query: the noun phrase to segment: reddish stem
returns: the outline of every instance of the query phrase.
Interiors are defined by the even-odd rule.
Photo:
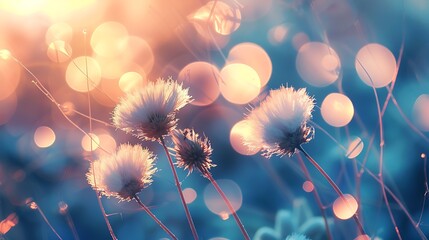
[[[143,209],[166,233],[175,240],[177,240],[177,237],[161,222],[150,210],[145,204],[143,204],[137,195],[132,196],[134,197],[134,198],[137,202]]]
[[[329,183],[336,192],[342,199],[347,205],[348,202],[346,198],[345,198],[343,193],[342,192],[336,184],[330,177],[316,161],[300,146],[296,149],[300,150],[313,165],[324,177]],[[354,219],[358,227],[360,234],[365,235],[365,232],[361,223],[356,213],[353,216]]]
[[[203,174],[212,184],[223,199],[227,206],[229,210],[233,216],[245,240],[250,240],[250,238],[247,232],[244,227],[244,226],[236,212],[233,207],[231,203],[223,191],[217,183],[210,173]]]
[[[160,142],[164,149],[167,156],[170,167],[173,173],[175,184],[179,193],[182,204],[185,211],[189,226],[190,226],[194,239],[197,240],[199,239],[198,236],[193,220],[185,200],[181,186],[181,185],[178,179],[177,173],[174,166],[173,162],[167,147],[166,146],[165,142],[163,137],[160,137]]]

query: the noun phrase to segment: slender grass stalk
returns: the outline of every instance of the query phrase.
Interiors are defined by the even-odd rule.
[[[250,240],[250,238],[241,220],[236,212],[233,207],[231,203],[226,195],[209,172],[203,175],[210,181],[215,188],[226,204],[229,210],[233,216],[245,240]]]
[[[171,169],[173,173],[175,184],[179,193],[182,204],[185,211],[189,226],[190,226],[192,233],[193,237],[195,240],[199,239],[198,236],[193,220],[185,200],[181,186],[181,185],[178,178],[171,156],[166,145],[163,137],[160,137],[160,142],[163,147],[165,152]]]
[[[342,199],[347,205],[348,202],[346,198],[345,198],[343,193],[342,192],[336,184],[330,177],[316,161],[301,147],[303,146],[299,146],[298,149],[299,150],[301,151],[310,162],[324,177],[329,183],[335,191]],[[353,216],[354,219],[358,227],[360,234],[365,235],[365,232],[363,227],[356,213]]]
[[[332,236],[329,226],[328,220],[326,216],[326,212],[316,187],[314,184],[314,188],[312,192],[315,198],[322,215],[325,225],[325,227],[328,239],[331,240],[333,239]],[[301,155],[298,154],[297,157],[298,159],[302,169],[308,181],[313,182],[309,172],[305,164],[303,159],[302,159]]]
[[[137,202],[150,217],[166,232],[172,239],[177,240],[177,237],[161,222],[150,210],[146,205],[141,202],[140,198],[136,195],[133,196],[133,197]]]
[[[35,209],[37,209],[41,216],[45,222],[56,236],[57,236],[58,239],[62,240],[61,236],[58,233],[55,229],[51,224],[42,210],[38,205],[37,203],[33,201],[34,202],[29,203],[30,208]]]

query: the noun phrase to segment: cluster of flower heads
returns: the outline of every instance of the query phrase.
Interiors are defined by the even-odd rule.
[[[176,113],[192,100],[187,90],[175,81],[159,79],[150,83],[144,88],[130,93],[118,104],[113,113],[113,122],[116,127],[145,140],[163,142],[163,136],[171,135],[173,142],[177,166],[189,170],[189,174],[195,169],[199,170],[203,176],[211,179],[210,169],[215,166],[210,158],[212,153],[211,145],[207,137],[202,138],[192,129],[176,130],[177,122]],[[269,97],[249,113],[247,119],[252,131],[243,141],[250,148],[262,148],[265,156],[269,157],[274,154],[281,155],[292,155],[302,144],[311,140],[313,136],[313,128],[306,124],[310,118],[314,105],[314,99],[307,95],[305,89],[295,90],[289,87],[280,87],[280,89],[270,91]],[[154,154],[138,145],[122,144],[114,154],[103,156],[93,162],[87,174],[87,180],[93,188],[108,197],[116,197],[124,201],[133,199],[144,188],[152,182],[152,175],[157,171],[153,164],[156,158]],[[284,235],[282,230],[280,235],[282,239],[295,240],[306,240],[305,231],[295,231],[290,235]],[[278,235],[275,230],[263,228],[256,233],[255,239],[265,239],[264,236],[272,237]],[[278,214],[279,221],[290,215],[287,211]],[[288,218],[285,224],[290,222]]]
[[[296,90],[291,87],[282,87],[278,89],[271,90],[266,99],[256,108],[251,111],[247,117],[248,123],[252,132],[243,139],[245,145],[252,149],[258,149],[262,148],[265,157],[270,157],[274,154],[281,156],[286,155],[292,156],[301,144],[309,142],[313,138],[314,129],[306,123],[311,119],[314,106],[314,99],[307,94],[305,89]]]
[[[192,100],[188,93],[188,89],[184,89],[181,85],[171,79],[167,80],[159,79],[150,83],[144,88],[130,93],[118,104],[113,113],[113,122],[116,127],[146,140],[160,140],[163,136],[171,134],[175,146],[174,150],[178,166],[190,170],[197,169],[204,175],[209,174],[210,168],[215,166],[210,158],[213,150],[207,137],[202,138],[192,129],[180,130],[176,128],[177,122],[176,113]],[[93,162],[87,175],[87,179],[92,187],[108,197],[114,196],[124,200],[130,200],[145,187],[151,183],[151,176],[157,170],[153,166],[155,158],[154,154],[148,150],[141,147],[124,144],[113,154],[104,156]]]

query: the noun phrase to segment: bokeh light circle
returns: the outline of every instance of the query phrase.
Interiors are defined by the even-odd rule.
[[[265,86],[268,82],[271,76],[272,72],[272,63],[270,58],[266,51],[263,48],[256,44],[248,42],[244,43],[241,43],[233,47],[229,52],[227,61],[230,63],[240,63],[248,65],[252,68],[258,73],[262,86]]]
[[[376,43],[372,43],[366,45],[359,50],[356,56],[355,63],[355,67],[358,74],[362,81],[368,85],[377,88],[383,87],[387,85],[392,82],[395,77],[396,73],[396,60],[394,56],[390,50],[384,46]]]
[[[50,60],[57,63],[61,63],[67,61],[71,58],[72,54],[72,49],[70,45],[66,42],[61,40],[57,40],[49,44],[47,51],[47,55]]]
[[[368,235],[364,234],[366,235],[360,235],[353,240],[371,240],[371,239]]]
[[[183,195],[185,199],[186,204],[189,204],[193,202],[197,198],[197,194],[195,190],[192,188],[186,188],[184,189],[183,190]]]
[[[96,150],[100,145],[100,141],[99,137],[95,134],[94,133],[90,133],[84,135],[81,141],[81,146],[83,149],[84,150],[88,152]]]
[[[55,132],[50,128],[46,126],[41,126],[36,129],[34,135],[34,141],[37,146],[41,148],[46,148],[50,146],[55,142],[56,138]]]
[[[349,98],[345,95],[338,93],[332,93],[326,96],[322,103],[321,108],[321,112],[322,116],[326,123],[332,126],[337,127],[342,127],[348,124],[352,119],[354,115],[354,109],[353,104]]]
[[[119,81],[119,87],[123,92],[127,92],[135,90],[140,89],[147,83],[146,80],[146,76],[142,76],[142,75],[136,72],[127,72],[122,75]]]
[[[63,41],[67,43],[70,43],[72,39],[73,34],[73,30],[71,26],[69,24],[62,22],[58,23],[56,23],[49,27],[45,35],[45,41],[47,45],[51,44],[52,42],[59,41]]]
[[[333,208],[334,215],[338,218],[344,220],[351,218],[356,212],[358,208],[358,204],[356,200],[352,195],[348,194],[344,194],[345,201],[343,198],[339,197],[334,201]]]
[[[259,152],[260,149],[249,149],[249,147],[244,145],[243,140],[247,136],[248,136],[252,133],[250,125],[247,122],[247,120],[243,120],[238,122],[231,128],[230,135],[230,141],[231,145],[235,151],[243,155],[254,155]]]
[[[108,57],[113,57],[118,55],[122,53],[126,47],[128,32],[126,28],[120,23],[111,21],[113,22],[107,22],[103,23],[96,28],[92,34],[90,44],[95,53],[101,56]]]
[[[189,93],[193,98],[192,105],[201,106],[206,106],[214,102],[218,97],[220,93],[219,87],[220,75],[219,71],[217,67],[211,64],[206,62],[199,61],[191,63],[186,66],[179,72],[177,81],[183,83],[184,87],[189,88]]]
[[[296,67],[299,74],[301,78],[309,84],[316,87],[322,87],[327,86],[331,84],[336,81],[339,77],[340,72],[341,68],[341,64],[340,59],[336,52],[329,45],[319,42],[310,42],[306,43],[299,48],[296,60]]]
[[[352,159],[357,157],[362,151],[364,147],[364,144],[361,138],[357,137],[352,141],[351,141],[347,149],[346,156],[347,158]]]
[[[314,184],[310,181],[305,181],[302,186],[302,187],[305,192],[309,192],[308,193],[313,191],[314,189]]]
[[[76,91],[81,92],[85,92],[93,90],[101,81],[101,70],[99,65],[97,61],[91,57],[85,56],[81,56],[72,60],[68,65],[66,72],[66,81],[69,87]]]
[[[421,94],[416,100],[413,106],[413,114],[414,120],[418,128],[423,131],[429,131],[429,95],[427,94]]]
[[[258,96],[259,92],[260,92],[261,84],[258,73],[254,69],[247,65],[238,63],[235,63],[226,65],[221,71],[220,74],[222,78],[221,79],[219,87],[220,87],[220,91],[224,98],[228,100],[229,102],[237,104],[244,104],[248,103]]]
[[[204,201],[209,210],[214,213],[218,215],[223,219],[227,219],[230,214],[229,210],[222,198],[213,186],[212,184],[209,184],[205,187],[203,195]],[[226,179],[221,179],[216,181],[220,187],[224,192],[230,201],[233,208],[235,212],[239,210],[242,205],[242,193],[240,188],[234,181]]]
[[[240,25],[241,21],[241,14],[239,8],[233,4],[221,1],[209,1],[202,7],[195,12],[191,18],[191,19],[198,20],[205,22],[209,21],[210,26],[212,27],[215,32],[221,35],[229,35],[238,29]]]

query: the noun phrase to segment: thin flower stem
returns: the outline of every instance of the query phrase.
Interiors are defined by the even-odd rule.
[[[61,237],[50,223],[44,213],[38,205],[37,208],[37,209],[40,214],[46,223],[58,238],[58,239],[62,240],[62,238]]]
[[[326,216],[326,212],[319,195],[317,189],[315,185],[314,184],[313,194],[319,207],[324,221],[328,239],[331,240],[333,239],[329,228],[329,224]],[[302,159],[301,155],[298,154],[297,157],[301,166],[302,169],[308,181],[313,182],[308,170],[305,164],[303,159]]]
[[[143,204],[137,195],[132,196],[134,197],[134,198],[137,202],[150,217],[166,232],[169,236],[175,240],[177,240],[177,237],[161,222],[150,210],[145,204]]]
[[[212,184],[223,199],[234,218],[245,240],[250,240],[250,238],[247,232],[244,227],[244,226],[235,210],[234,209],[231,203],[223,191],[217,183],[210,173],[203,174]]]
[[[108,228],[110,234],[113,240],[117,240],[118,239],[114,233],[113,229],[108,218],[102,203],[101,200],[101,198],[98,191],[95,190],[94,192],[95,192],[98,204],[101,211],[104,219]]]
[[[343,193],[342,192],[336,184],[330,177],[316,161],[300,146],[296,149],[300,150],[313,165],[324,177],[329,183],[336,192],[342,199],[347,205],[348,202],[346,198],[345,198]],[[353,216],[354,219],[358,227],[360,234],[365,235],[365,232],[361,223],[356,213]]]
[[[169,164],[171,169],[173,173],[175,184],[179,193],[182,204],[185,211],[189,226],[190,226],[194,239],[197,240],[199,239],[198,236],[193,220],[185,200],[181,186],[181,185],[178,179],[177,173],[174,166],[171,156],[166,145],[163,137],[160,137],[160,142],[163,147],[168,159]]]
[[[69,226],[75,240],[79,240],[79,236],[76,229],[75,225],[71,216],[68,212],[65,215],[65,216],[67,223]]]

